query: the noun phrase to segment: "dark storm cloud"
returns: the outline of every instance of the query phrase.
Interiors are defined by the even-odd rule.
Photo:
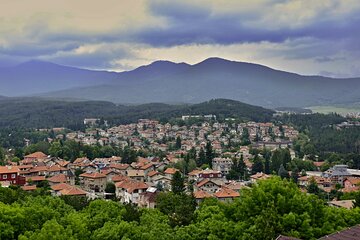
[[[272,26],[272,22],[259,26],[253,27],[251,23],[261,19],[263,12],[250,14],[248,13],[233,13],[213,14],[208,8],[191,5],[187,3],[171,2],[166,3],[162,2],[153,1],[149,3],[152,14],[166,18],[167,26],[163,27],[152,27],[137,34],[140,41],[151,44],[155,46],[169,46],[182,44],[201,43],[234,44],[234,43],[267,41],[272,42],[282,42],[289,39],[309,37],[336,41],[337,40],[347,38],[358,38],[360,34],[360,14],[355,14],[350,16],[346,16],[342,19],[327,18],[324,14],[320,14],[309,23],[299,27],[293,27],[290,21],[288,26]]]

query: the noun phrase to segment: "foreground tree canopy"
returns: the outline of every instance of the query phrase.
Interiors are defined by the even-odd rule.
[[[124,205],[113,201],[95,200],[76,210],[62,199],[46,195],[21,193],[20,189],[12,189],[0,188],[0,239],[122,239],[274,239],[280,234],[297,237],[304,239],[314,239],[341,229],[360,223],[360,208],[355,208],[351,210],[335,208],[327,206],[316,196],[302,193],[294,183],[278,178],[274,178],[261,182],[250,189],[241,191],[241,197],[232,203],[222,203],[215,199],[207,199],[196,209],[187,206],[185,215],[181,216],[182,211],[177,212],[178,208],[172,208],[171,201],[176,200],[176,206],[189,205],[189,198],[181,197],[172,193],[164,194],[158,199],[159,209],[139,209],[132,205]],[[174,221],[174,214],[180,214],[179,217],[185,217],[186,221]],[[70,205],[72,201],[67,201]]]

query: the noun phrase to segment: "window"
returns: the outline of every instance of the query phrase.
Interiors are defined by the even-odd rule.
[[[7,175],[4,174],[3,177],[3,179],[7,179]]]
[[[13,179],[17,178],[16,177],[16,174],[12,174],[11,177]]]

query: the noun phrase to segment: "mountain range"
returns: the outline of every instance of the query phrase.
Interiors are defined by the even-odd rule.
[[[281,107],[299,107],[340,104],[347,104],[360,102],[360,78],[337,79],[319,76],[305,76],[277,70],[257,64],[231,61],[219,58],[210,58],[193,65],[182,63],[175,63],[167,61],[157,61],[145,66],[142,66],[131,71],[119,72],[95,71],[63,66],[47,62],[31,61],[12,67],[0,68],[0,95],[13,96],[37,96],[49,98],[111,101],[115,103],[132,104],[137,104],[157,102],[166,103],[197,103],[217,98],[224,98],[236,100],[251,104],[270,108]]]

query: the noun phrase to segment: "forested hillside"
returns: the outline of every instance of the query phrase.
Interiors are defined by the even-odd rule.
[[[149,118],[161,120],[167,120],[184,115],[195,114],[213,114],[219,117],[233,117],[246,120],[261,121],[266,121],[271,119],[273,111],[259,107],[246,104],[236,101],[221,99],[213,100],[199,104],[189,105],[170,105],[157,103],[132,106],[117,105],[111,102],[93,101],[84,101],[72,102],[53,100],[46,100],[38,98],[6,98],[0,101],[0,127],[48,128],[51,127],[67,127],[75,129],[81,126],[84,118],[102,118],[108,120],[110,124],[116,124],[136,122],[140,118]]]

